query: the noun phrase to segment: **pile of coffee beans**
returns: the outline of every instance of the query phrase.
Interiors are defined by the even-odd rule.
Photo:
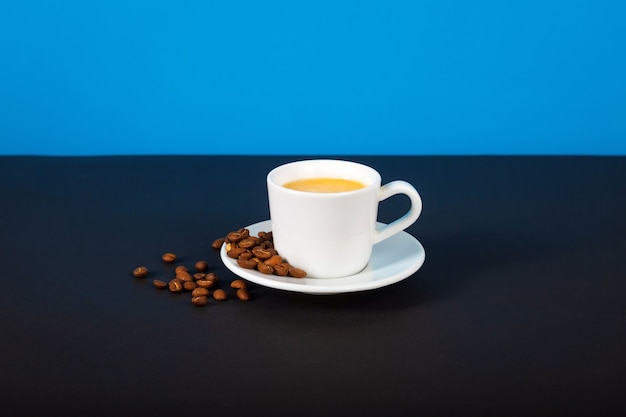
[[[207,272],[209,263],[203,260],[198,260],[191,269],[182,264],[175,267],[174,274],[169,280],[153,279],[153,286],[158,289],[167,289],[172,293],[190,293],[191,297],[191,303],[197,306],[206,306],[209,302],[209,296],[216,301],[222,301],[228,298],[227,292],[223,289],[218,287],[219,277],[213,272]],[[236,279],[230,283],[230,288],[234,291],[236,298],[242,301],[246,301],[250,300],[250,295],[248,291],[246,282],[240,279]],[[148,268],[144,266],[138,266],[133,271],[133,276],[137,278],[146,278],[149,272]],[[171,264],[175,262],[177,258],[175,254],[169,252],[162,255],[163,262]]]
[[[280,255],[273,245],[273,237],[272,232],[266,232],[262,231],[256,236],[251,235],[249,229],[245,228],[241,228],[237,230],[230,232],[226,237],[215,240],[212,245],[213,248],[218,249],[224,244],[226,244],[226,252],[228,257],[235,259],[240,267],[248,269],[255,269],[264,274],[273,274],[279,276],[288,276],[296,278],[302,278],[306,277],[306,272],[299,268],[292,266],[284,259]]]
[[[231,258],[236,259],[239,266],[248,269],[254,269],[264,274],[273,274],[279,276],[287,276],[297,278],[303,278],[307,275],[305,271],[289,264],[286,260],[282,258],[274,247],[272,232],[260,232],[255,236],[251,235],[249,229],[241,228],[231,232],[225,237],[216,239],[212,244],[212,249],[219,250],[226,243],[226,254]],[[190,267],[180,264],[175,267],[173,276],[167,280],[159,279],[154,279],[153,284],[155,288],[163,290],[167,289],[172,293],[190,293],[192,304],[198,306],[206,306],[211,298],[216,301],[222,301],[228,298],[227,292],[218,286],[219,279],[215,272],[208,272],[209,266],[206,260],[198,260]],[[235,297],[242,301],[251,300],[246,281],[239,279],[235,279],[230,284],[230,293],[234,292]],[[145,278],[150,274],[147,266],[138,266],[133,271],[133,276],[137,278]],[[161,256],[162,261],[167,264],[175,264],[178,258],[176,254],[168,252]]]

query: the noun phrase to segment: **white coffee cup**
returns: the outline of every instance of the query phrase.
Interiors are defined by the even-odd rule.
[[[274,168],[267,176],[267,187],[272,231],[275,249],[289,264],[307,271],[307,278],[335,278],[353,275],[365,268],[371,256],[373,245],[386,239],[412,225],[420,215],[422,208],[422,200],[415,188],[406,181],[396,180],[381,186],[381,175],[371,167],[350,161],[327,159],[313,159],[288,163]],[[288,182],[308,178],[341,178],[360,182],[365,187],[351,191],[326,193],[293,190],[284,186]],[[377,228],[378,203],[396,194],[405,194],[410,198],[411,206],[403,216],[388,224]]]

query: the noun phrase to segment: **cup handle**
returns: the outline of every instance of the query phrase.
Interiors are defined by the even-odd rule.
[[[411,206],[409,210],[401,217],[391,223],[376,230],[374,234],[374,243],[378,243],[405,229],[414,223],[420,215],[422,210],[422,201],[420,195],[412,185],[405,181],[399,180],[395,180],[384,185],[380,188],[379,197],[379,202],[384,200],[394,195],[401,194],[405,194],[410,198]]]

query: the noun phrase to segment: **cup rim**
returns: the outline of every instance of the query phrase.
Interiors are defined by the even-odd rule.
[[[267,184],[289,193],[320,198],[330,198],[338,196],[368,192],[371,188],[380,186],[381,182],[381,177],[378,171],[371,167],[362,163],[340,159],[333,159],[326,158],[322,159],[303,159],[285,163],[275,167],[267,175]],[[368,172],[371,179],[366,183],[364,187],[354,190],[328,193],[324,193],[296,190],[286,188],[283,184],[287,182],[299,179],[298,177],[279,183],[274,178],[284,170],[291,169],[298,165],[311,165],[320,163],[334,165],[351,165],[360,169]],[[362,182],[362,178],[347,178]],[[310,176],[303,176],[300,178],[309,178]]]

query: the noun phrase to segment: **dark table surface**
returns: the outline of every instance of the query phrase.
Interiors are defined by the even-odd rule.
[[[377,290],[335,295],[309,295],[250,285],[251,300],[243,303],[234,297],[199,308],[190,304],[190,296],[153,288],[152,279],[171,279],[175,265],[193,266],[195,260],[206,260],[224,288],[236,277],[225,268],[210,243],[228,232],[269,218],[264,177],[271,168],[300,157],[218,156],[149,156],[141,157],[0,157],[0,263],[2,267],[0,297],[0,415],[206,415],[487,416],[626,415],[626,157],[344,157],[379,169],[385,183],[398,178],[411,182],[423,196],[423,216],[407,230],[425,246],[426,260],[421,269],[403,281]],[[381,203],[379,221],[390,221],[406,209],[405,196]],[[146,279],[135,279],[130,272],[141,264],[152,271]],[[165,251],[179,255],[177,265],[164,264],[160,258]]]

